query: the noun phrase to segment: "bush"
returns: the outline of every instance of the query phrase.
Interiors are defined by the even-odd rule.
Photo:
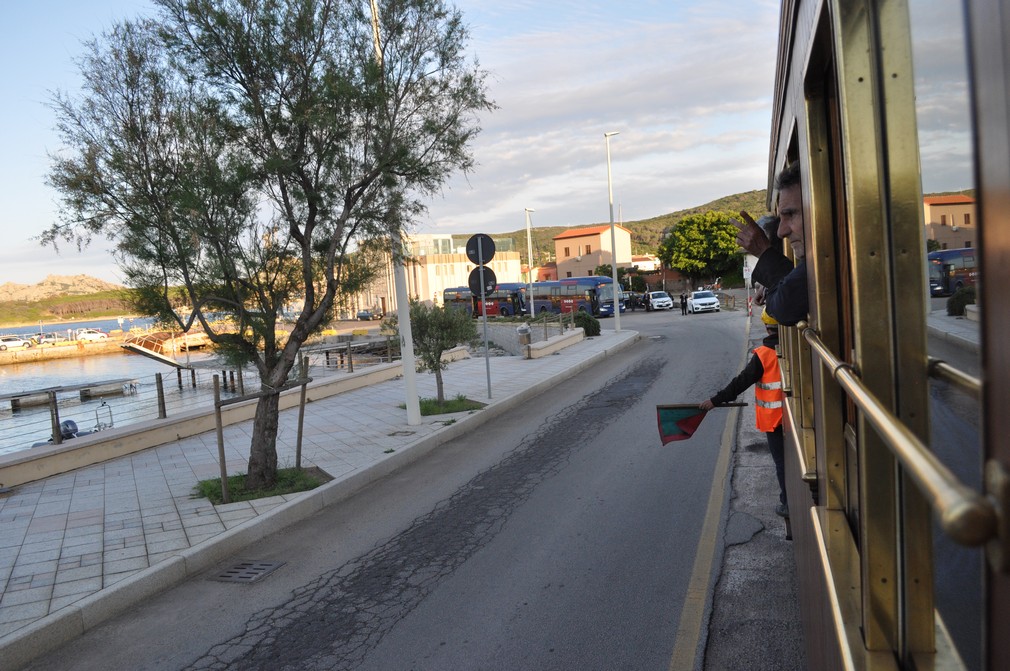
[[[974,305],[976,302],[976,291],[974,286],[963,286],[947,299],[947,314],[953,316],[963,316],[965,313],[965,305]]]
[[[600,322],[594,317],[587,312],[577,311],[574,316],[575,325],[583,329],[587,337],[598,336],[601,332]]]

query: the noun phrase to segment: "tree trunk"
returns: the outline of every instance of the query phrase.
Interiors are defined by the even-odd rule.
[[[442,375],[442,370],[437,366],[434,370],[436,380],[437,396],[437,400],[439,404],[444,403],[444,389]]]
[[[276,443],[279,421],[279,394],[275,393],[260,398],[256,407],[245,488],[252,490],[270,488],[277,482],[277,458]]]

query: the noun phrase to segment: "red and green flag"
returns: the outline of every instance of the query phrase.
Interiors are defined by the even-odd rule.
[[[695,432],[707,413],[707,411],[700,409],[697,403],[692,404],[657,405],[657,418],[660,437],[664,445],[672,441],[685,440],[691,437]],[[723,407],[742,406],[747,404],[741,403],[729,403],[715,407]]]

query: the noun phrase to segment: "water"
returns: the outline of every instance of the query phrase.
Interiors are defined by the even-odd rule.
[[[188,361],[198,369],[182,371],[181,379],[176,368],[140,355],[125,352],[86,356],[0,366],[0,394],[12,394],[41,389],[126,379],[130,382],[101,397],[82,399],[78,391],[58,393],[59,420],[72,419],[83,430],[92,430],[98,421],[107,422],[110,411],[115,426],[158,418],[157,373],[162,375],[167,417],[196,406],[213,407],[213,375],[223,373],[210,354],[193,354]],[[48,405],[27,406],[14,410],[10,401],[0,401],[0,455],[30,448],[33,443],[44,441],[51,435],[52,419]],[[247,392],[257,388],[254,375],[248,370],[243,377]],[[229,386],[222,393],[223,397],[235,396],[238,392]],[[179,361],[187,362],[183,355]]]
[[[213,374],[222,372],[209,353],[178,357],[181,363],[205,367],[192,372],[184,371],[181,379],[174,367],[145,357],[124,352],[22,363],[0,366],[0,394],[4,395],[62,386],[69,386],[124,379],[131,380],[118,392],[83,400],[78,392],[58,393],[57,409],[60,420],[74,420],[81,431],[93,430],[99,422],[108,423],[110,419],[117,426],[158,418],[157,374],[162,374],[167,417],[195,407],[213,407]],[[48,440],[52,432],[52,416],[48,405],[27,405],[15,410],[9,401],[0,401],[0,455],[28,449],[35,443]],[[35,325],[0,329],[0,333],[26,336],[54,332],[72,339],[74,331],[81,328],[93,328],[108,333],[118,330],[148,332],[154,329],[155,319],[121,317],[61,322],[41,322]],[[244,380],[250,390],[256,388],[255,376],[246,371]],[[222,397],[236,396],[238,392],[227,386],[222,391]]]

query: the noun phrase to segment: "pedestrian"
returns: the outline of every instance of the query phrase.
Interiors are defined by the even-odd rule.
[[[682,315],[687,315],[687,297],[686,293],[682,291],[679,298],[680,300],[680,306]]]
[[[755,348],[748,364],[732,381],[709,399],[699,404],[699,408],[707,411],[716,406],[732,401],[741,393],[751,386],[755,386],[755,411],[757,429],[765,433],[768,445],[775,467],[780,493],[776,513],[784,517],[789,517],[785,485],[784,462],[784,440],[782,423],[784,395],[776,350],[778,343],[778,324],[765,309],[762,313],[762,321],[765,325],[767,334],[759,347]]]

